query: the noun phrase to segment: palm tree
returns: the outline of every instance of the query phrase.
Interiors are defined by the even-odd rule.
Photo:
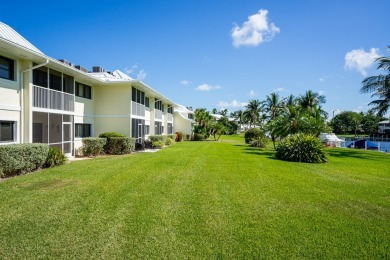
[[[268,122],[272,122],[277,118],[281,111],[283,107],[283,102],[279,99],[279,95],[276,93],[272,93],[269,95],[267,95],[266,99],[263,103],[263,107],[267,115]],[[273,143],[274,149],[275,147],[275,132],[271,129],[270,133],[271,135],[271,139]]]
[[[301,106],[303,110],[307,110],[312,111],[313,109],[326,102],[325,96],[321,95],[318,93],[312,92],[311,90],[307,90],[305,94],[300,96],[299,100],[300,106]]]
[[[384,75],[381,74],[376,76],[372,76],[368,77],[362,81],[363,86],[360,90],[361,93],[372,93],[371,97],[376,99],[370,102],[369,105],[373,106],[373,110],[377,112],[380,117],[386,114],[390,107],[390,57],[380,57],[375,60],[379,64],[377,68],[378,69],[386,71]],[[390,52],[390,46],[388,46],[388,52]]]
[[[222,109],[221,111],[220,109],[220,114],[223,116],[227,116],[228,112],[228,109]]]
[[[218,110],[215,108],[212,109],[212,114],[218,114]]]
[[[259,122],[260,118],[260,114],[262,110],[260,101],[256,99],[257,100],[250,100],[246,107],[247,108],[245,112],[246,113],[246,117],[249,119],[250,125],[251,126],[252,124],[255,125]]]
[[[242,123],[244,122],[244,112],[241,110],[237,110],[239,111],[235,111],[234,113],[234,117],[237,121],[238,119],[238,121],[240,128],[239,128],[241,132]]]
[[[286,137],[290,134],[294,134],[300,132],[304,129],[304,117],[302,111],[299,107],[291,105],[286,105],[283,109],[281,113],[271,124],[272,134],[276,135],[274,136]]]

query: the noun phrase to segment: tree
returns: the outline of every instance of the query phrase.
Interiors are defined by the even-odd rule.
[[[218,110],[215,108],[212,109],[212,114],[218,114]]]
[[[352,133],[357,134],[357,131],[361,129],[360,128],[362,117],[359,113],[354,112],[350,111],[346,111],[336,115],[330,122],[331,127],[332,125],[333,131],[337,134],[343,134]]]
[[[301,107],[305,110],[312,111],[313,109],[326,102],[325,96],[319,94],[311,91],[312,90],[308,90],[305,94],[300,96],[299,101]]]
[[[233,116],[237,121],[238,119],[239,126],[240,131],[242,127],[242,123],[245,122],[244,119],[244,112],[241,110],[237,110],[239,111],[235,111]]]
[[[270,93],[272,94],[266,96],[266,100],[263,103],[263,107],[265,111],[267,114],[268,123],[270,123],[274,121],[279,115],[282,110],[283,106],[283,104],[279,98],[279,95],[276,93]],[[270,131],[271,139],[273,143],[274,149],[275,147],[275,140],[276,136],[274,131]]]
[[[250,122],[250,128],[253,123],[254,126],[259,122],[260,118],[260,114],[262,110],[260,101],[256,99],[257,100],[250,100],[246,107],[247,108],[245,112],[245,117],[248,118],[249,124]]]
[[[369,106],[373,106],[373,110],[378,113],[379,116],[382,116],[386,114],[390,107],[390,57],[380,57],[375,60],[379,64],[377,68],[379,70],[384,70],[386,74],[381,74],[376,76],[372,76],[368,77],[362,81],[363,85],[360,90],[361,93],[374,93],[370,96],[376,99],[369,103]],[[390,52],[390,46],[388,46],[388,52]]]
[[[228,112],[228,110],[226,109],[222,109],[221,111],[220,109],[220,114],[223,116],[227,116]]]

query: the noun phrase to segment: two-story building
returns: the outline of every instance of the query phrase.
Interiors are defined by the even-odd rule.
[[[19,143],[46,143],[50,145],[60,147],[67,156],[74,156],[77,149],[81,147],[81,141],[83,137],[96,136],[103,132],[111,131],[118,132],[137,139],[140,144],[148,135],[171,134],[178,131],[191,135],[193,121],[189,116],[175,125],[175,120],[181,112],[174,109],[181,107],[143,82],[132,78],[118,70],[111,73],[98,66],[93,68],[92,73],[81,66],[76,66],[65,60],[57,60],[46,55],[6,24],[0,22],[0,144]],[[192,110],[186,113],[193,114]]]

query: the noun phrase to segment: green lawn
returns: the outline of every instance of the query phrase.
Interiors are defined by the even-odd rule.
[[[0,259],[71,258],[143,259],[154,258],[178,259],[285,258],[326,258],[330,259],[351,258],[367,258],[371,259],[390,258],[390,156],[377,152],[367,152],[341,148],[329,150],[329,162],[321,165],[275,161],[273,151],[251,148],[243,144],[243,137],[222,137],[220,141],[192,142],[177,143],[156,153],[138,153],[125,156],[109,157],[73,162],[64,166],[10,179],[0,182]]]

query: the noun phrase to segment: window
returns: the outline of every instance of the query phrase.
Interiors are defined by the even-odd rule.
[[[14,60],[6,58],[2,56],[0,56],[0,78],[6,79],[9,80],[15,80],[14,61]]]
[[[161,100],[159,101],[155,101],[155,109],[162,111],[163,111],[164,106],[163,105]]]
[[[193,119],[193,114],[188,114],[188,119],[194,120]]]
[[[77,124],[76,122],[75,127],[75,137],[82,138],[87,137],[91,137],[91,124]]]
[[[88,99],[92,99],[92,90],[91,86],[85,85],[78,82],[76,82],[76,96]]]
[[[140,104],[145,105],[145,93],[133,87],[132,88],[132,101],[137,103]]]
[[[150,106],[149,102],[149,98],[147,97],[145,97],[145,106],[149,108]]]
[[[153,134],[158,135],[162,135],[164,132],[164,127],[162,123],[163,122],[157,122],[159,121],[155,122],[155,133]]]
[[[167,111],[169,114],[173,114],[173,107],[171,106],[169,106],[167,110]]]
[[[166,134],[173,134],[173,124],[172,123],[168,123],[168,127],[167,131],[168,133]]]
[[[132,138],[134,138],[136,139],[136,143],[141,143],[145,136],[145,128],[146,130],[145,124],[145,120],[132,118]]]
[[[48,86],[48,79],[47,68],[45,67],[40,67],[42,68],[34,69],[33,72],[33,83],[34,85],[43,87],[47,88]]]
[[[149,135],[150,133],[150,125],[145,125],[144,127],[144,131],[145,135]]]
[[[13,121],[0,121],[0,142],[11,142],[15,141],[15,137],[14,135],[15,131],[15,127],[16,123]]]

